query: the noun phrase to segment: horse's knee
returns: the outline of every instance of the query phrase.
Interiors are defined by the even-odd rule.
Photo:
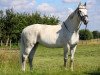
[[[26,61],[28,55],[24,54],[22,56],[22,62]]]

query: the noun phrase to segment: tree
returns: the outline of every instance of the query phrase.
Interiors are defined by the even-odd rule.
[[[94,40],[95,39],[100,38],[100,32],[98,31],[93,31],[92,33],[93,35]]]
[[[93,38],[93,34],[88,30],[83,30],[85,29],[79,31],[79,36],[80,40],[91,40]]]
[[[4,24],[3,21],[4,21],[3,16],[4,15],[2,10],[0,10],[0,40],[2,36],[2,28]]]
[[[2,38],[6,45],[7,46],[9,41],[11,38],[11,34],[14,29],[15,26],[13,18],[15,17],[15,15],[12,9],[8,9],[7,8],[6,13],[4,16],[4,24],[2,30],[3,33],[1,34],[3,34],[2,37]]]
[[[38,23],[39,24],[49,24],[54,25],[59,23],[59,22],[58,18],[56,18],[53,16],[50,17],[45,15],[43,16],[41,16],[41,14],[37,12],[31,14],[27,13],[22,13],[14,12],[13,9],[7,9],[5,13],[4,15],[4,13],[1,9],[0,14],[0,29],[1,33],[0,34],[0,39],[4,42],[2,43],[6,44],[7,47],[8,43],[8,42],[12,40],[13,43],[19,42],[17,41],[20,39],[20,35],[22,31],[26,26]]]
[[[58,24],[59,22],[58,18],[55,18],[55,16],[50,17],[45,15],[42,17],[43,22],[42,20],[42,22],[43,24],[54,25]]]

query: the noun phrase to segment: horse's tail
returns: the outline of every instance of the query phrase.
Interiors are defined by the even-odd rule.
[[[20,49],[21,49],[20,53],[21,55],[20,54],[21,58],[21,64],[23,60],[23,56],[25,48],[24,37],[23,32],[21,35],[21,40],[20,41],[21,45]]]

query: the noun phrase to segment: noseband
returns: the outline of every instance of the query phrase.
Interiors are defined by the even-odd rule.
[[[81,21],[84,21],[85,17],[88,17],[88,15],[83,15],[85,16],[81,15],[81,11],[80,13],[79,9],[87,9],[85,8],[77,8],[78,14],[79,17]],[[87,26],[86,24],[85,31],[86,31]]]

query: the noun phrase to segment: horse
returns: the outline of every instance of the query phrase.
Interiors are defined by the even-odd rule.
[[[87,11],[86,6],[86,2],[85,4],[79,3],[78,7],[72,12],[64,22],[60,25],[52,25],[36,24],[30,25],[23,29],[22,33],[21,34],[21,59],[22,67],[22,71],[25,71],[25,67],[27,58],[29,59],[30,70],[32,70],[33,66],[32,63],[34,55],[38,46],[38,44],[41,44],[45,46],[50,48],[54,47],[59,48],[63,48],[64,50],[64,67],[66,67],[66,65],[68,58],[68,49],[70,52],[70,68],[73,72],[73,68],[74,56],[77,45],[77,44],[79,41],[79,30],[81,23],[84,23],[84,25],[87,25],[89,20],[88,19]]]

